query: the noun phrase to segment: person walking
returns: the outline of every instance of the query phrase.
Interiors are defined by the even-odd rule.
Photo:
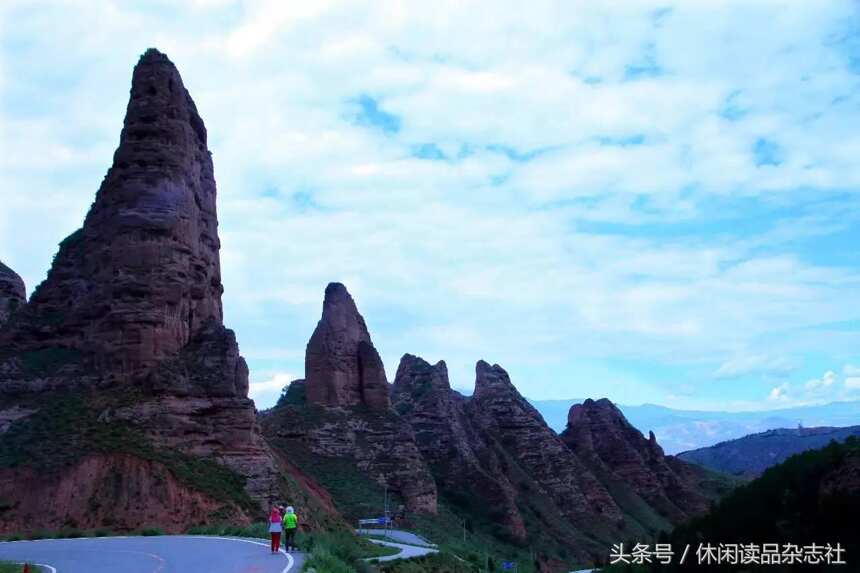
[[[285,539],[285,546],[287,551],[290,552],[296,550],[295,543],[295,535],[298,525],[298,517],[293,507],[287,507],[283,517],[283,524]]]
[[[271,551],[273,555],[280,551],[280,546],[282,530],[282,520],[283,520],[281,512],[277,505],[273,505],[269,515],[269,532],[271,536]]]

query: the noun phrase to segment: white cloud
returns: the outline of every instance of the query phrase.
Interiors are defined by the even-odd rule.
[[[459,387],[471,385],[473,362],[481,356],[504,364],[527,390],[570,378],[570,395],[585,395],[592,387],[576,376],[584,360],[629,360],[702,366],[702,377],[726,378],[725,393],[740,375],[788,375],[797,364],[779,357],[815,352],[843,354],[857,348],[858,334],[820,326],[860,318],[860,271],[792,250],[795,242],[858,226],[853,202],[822,206],[830,189],[860,189],[857,89],[860,81],[834,39],[857,10],[845,2],[669,2],[486,4],[220,2],[199,0],[168,14],[109,2],[9,4],[5,20],[16,22],[4,60],[4,99],[0,193],[0,257],[22,272],[31,288],[44,276],[57,242],[78,226],[108,165],[121,125],[131,66],[146,46],[158,45],[176,62],[207,124],[217,172],[226,316],[256,372],[301,371],[303,347],[317,319],[325,282],[341,279],[357,298],[391,374],[403,351],[445,358]],[[396,134],[353,122],[362,93],[401,121]],[[751,149],[759,138],[774,140],[784,155],[782,164],[757,166]],[[658,70],[652,75],[625,77],[650,54]],[[416,146],[435,144],[445,160],[414,158]],[[277,391],[274,375],[256,384],[256,393]],[[734,228],[735,218],[749,207],[754,224]]]
[[[860,376],[860,367],[855,366],[850,364],[846,364],[843,369],[843,374],[847,377],[853,377]]]
[[[783,376],[794,370],[795,366],[792,362],[785,358],[754,354],[739,354],[720,365],[713,377],[719,379],[728,379],[751,375],[768,375]]]
[[[772,401],[779,401],[784,402],[789,400],[788,393],[790,387],[788,383],[784,383],[776,387],[772,388],[767,398]]]
[[[860,377],[847,377],[844,382],[846,389],[853,391],[854,390],[860,390]]]
[[[821,378],[809,380],[805,385],[805,389],[814,391],[821,389],[825,390],[832,387],[838,376],[832,371],[827,371]]]
[[[256,381],[251,381],[249,387],[249,397],[258,402],[257,407],[264,407],[271,406],[285,387],[289,385],[296,377],[289,373],[280,372],[272,374],[268,379]]]

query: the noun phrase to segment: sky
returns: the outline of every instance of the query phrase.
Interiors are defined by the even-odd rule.
[[[175,62],[207,126],[218,188],[225,317],[251,367],[251,393],[260,408],[271,406],[286,383],[303,375],[303,351],[320,315],[324,288],[329,281],[343,282],[354,296],[392,380],[404,352],[447,362],[453,387],[471,393],[477,359],[506,367],[519,391],[532,399],[606,397],[624,404],[655,403],[673,407],[728,410],[766,409],[860,398],[860,4],[851,0],[470,2],[328,2],[199,0],[186,2],[9,1],[0,7],[0,258],[24,277],[29,292],[44,278],[60,240],[79,227],[118,145],[133,65],[149,46],[162,50]]]

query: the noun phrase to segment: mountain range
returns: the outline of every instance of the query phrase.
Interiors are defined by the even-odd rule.
[[[828,445],[831,441],[842,442],[852,436],[860,436],[860,425],[841,428],[828,427],[775,429],[716,444],[712,446],[679,453],[678,458],[716,471],[748,478],[759,476],[766,469],[782,462],[790,456],[809,450],[818,449]]]
[[[67,528],[130,531],[150,524],[174,533],[212,522],[248,524],[264,517],[269,504],[286,500],[301,509],[306,525],[314,529],[346,529],[361,517],[375,517],[389,499],[399,523],[445,535],[459,527],[548,573],[598,559],[618,539],[651,538],[704,511],[733,485],[731,480],[664,453],[654,432],[644,435],[607,399],[587,400],[568,408],[563,429],[555,431],[517,389],[502,365],[477,360],[475,394],[466,397],[451,389],[445,362],[431,364],[412,354],[402,356],[392,383],[354,299],[342,283],[332,282],[324,289],[321,317],[305,348],[305,377],[292,383],[274,408],[258,413],[248,395],[248,370],[234,333],[224,326],[214,168],[203,121],[175,66],[163,53],[150,48],[134,67],[128,105],[118,148],[81,228],[62,241],[46,278],[26,300],[24,284],[11,267],[0,267],[0,534]]]
[[[683,451],[706,447],[725,441],[777,428],[796,428],[799,424],[806,427],[821,426],[837,427],[855,425],[860,418],[860,400],[820,405],[761,411],[737,412],[682,410],[652,404],[636,405],[618,405],[626,418],[644,434],[652,430],[666,451],[673,454]],[[581,399],[561,400],[532,400],[531,402],[544,418],[549,426],[558,431],[562,431],[566,425],[568,409],[574,404],[581,403]]]

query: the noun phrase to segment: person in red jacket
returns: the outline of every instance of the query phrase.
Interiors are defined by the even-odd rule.
[[[271,551],[273,555],[280,551],[280,543],[282,531],[282,516],[278,506],[274,505],[271,509],[269,516],[269,532],[271,536]]]

